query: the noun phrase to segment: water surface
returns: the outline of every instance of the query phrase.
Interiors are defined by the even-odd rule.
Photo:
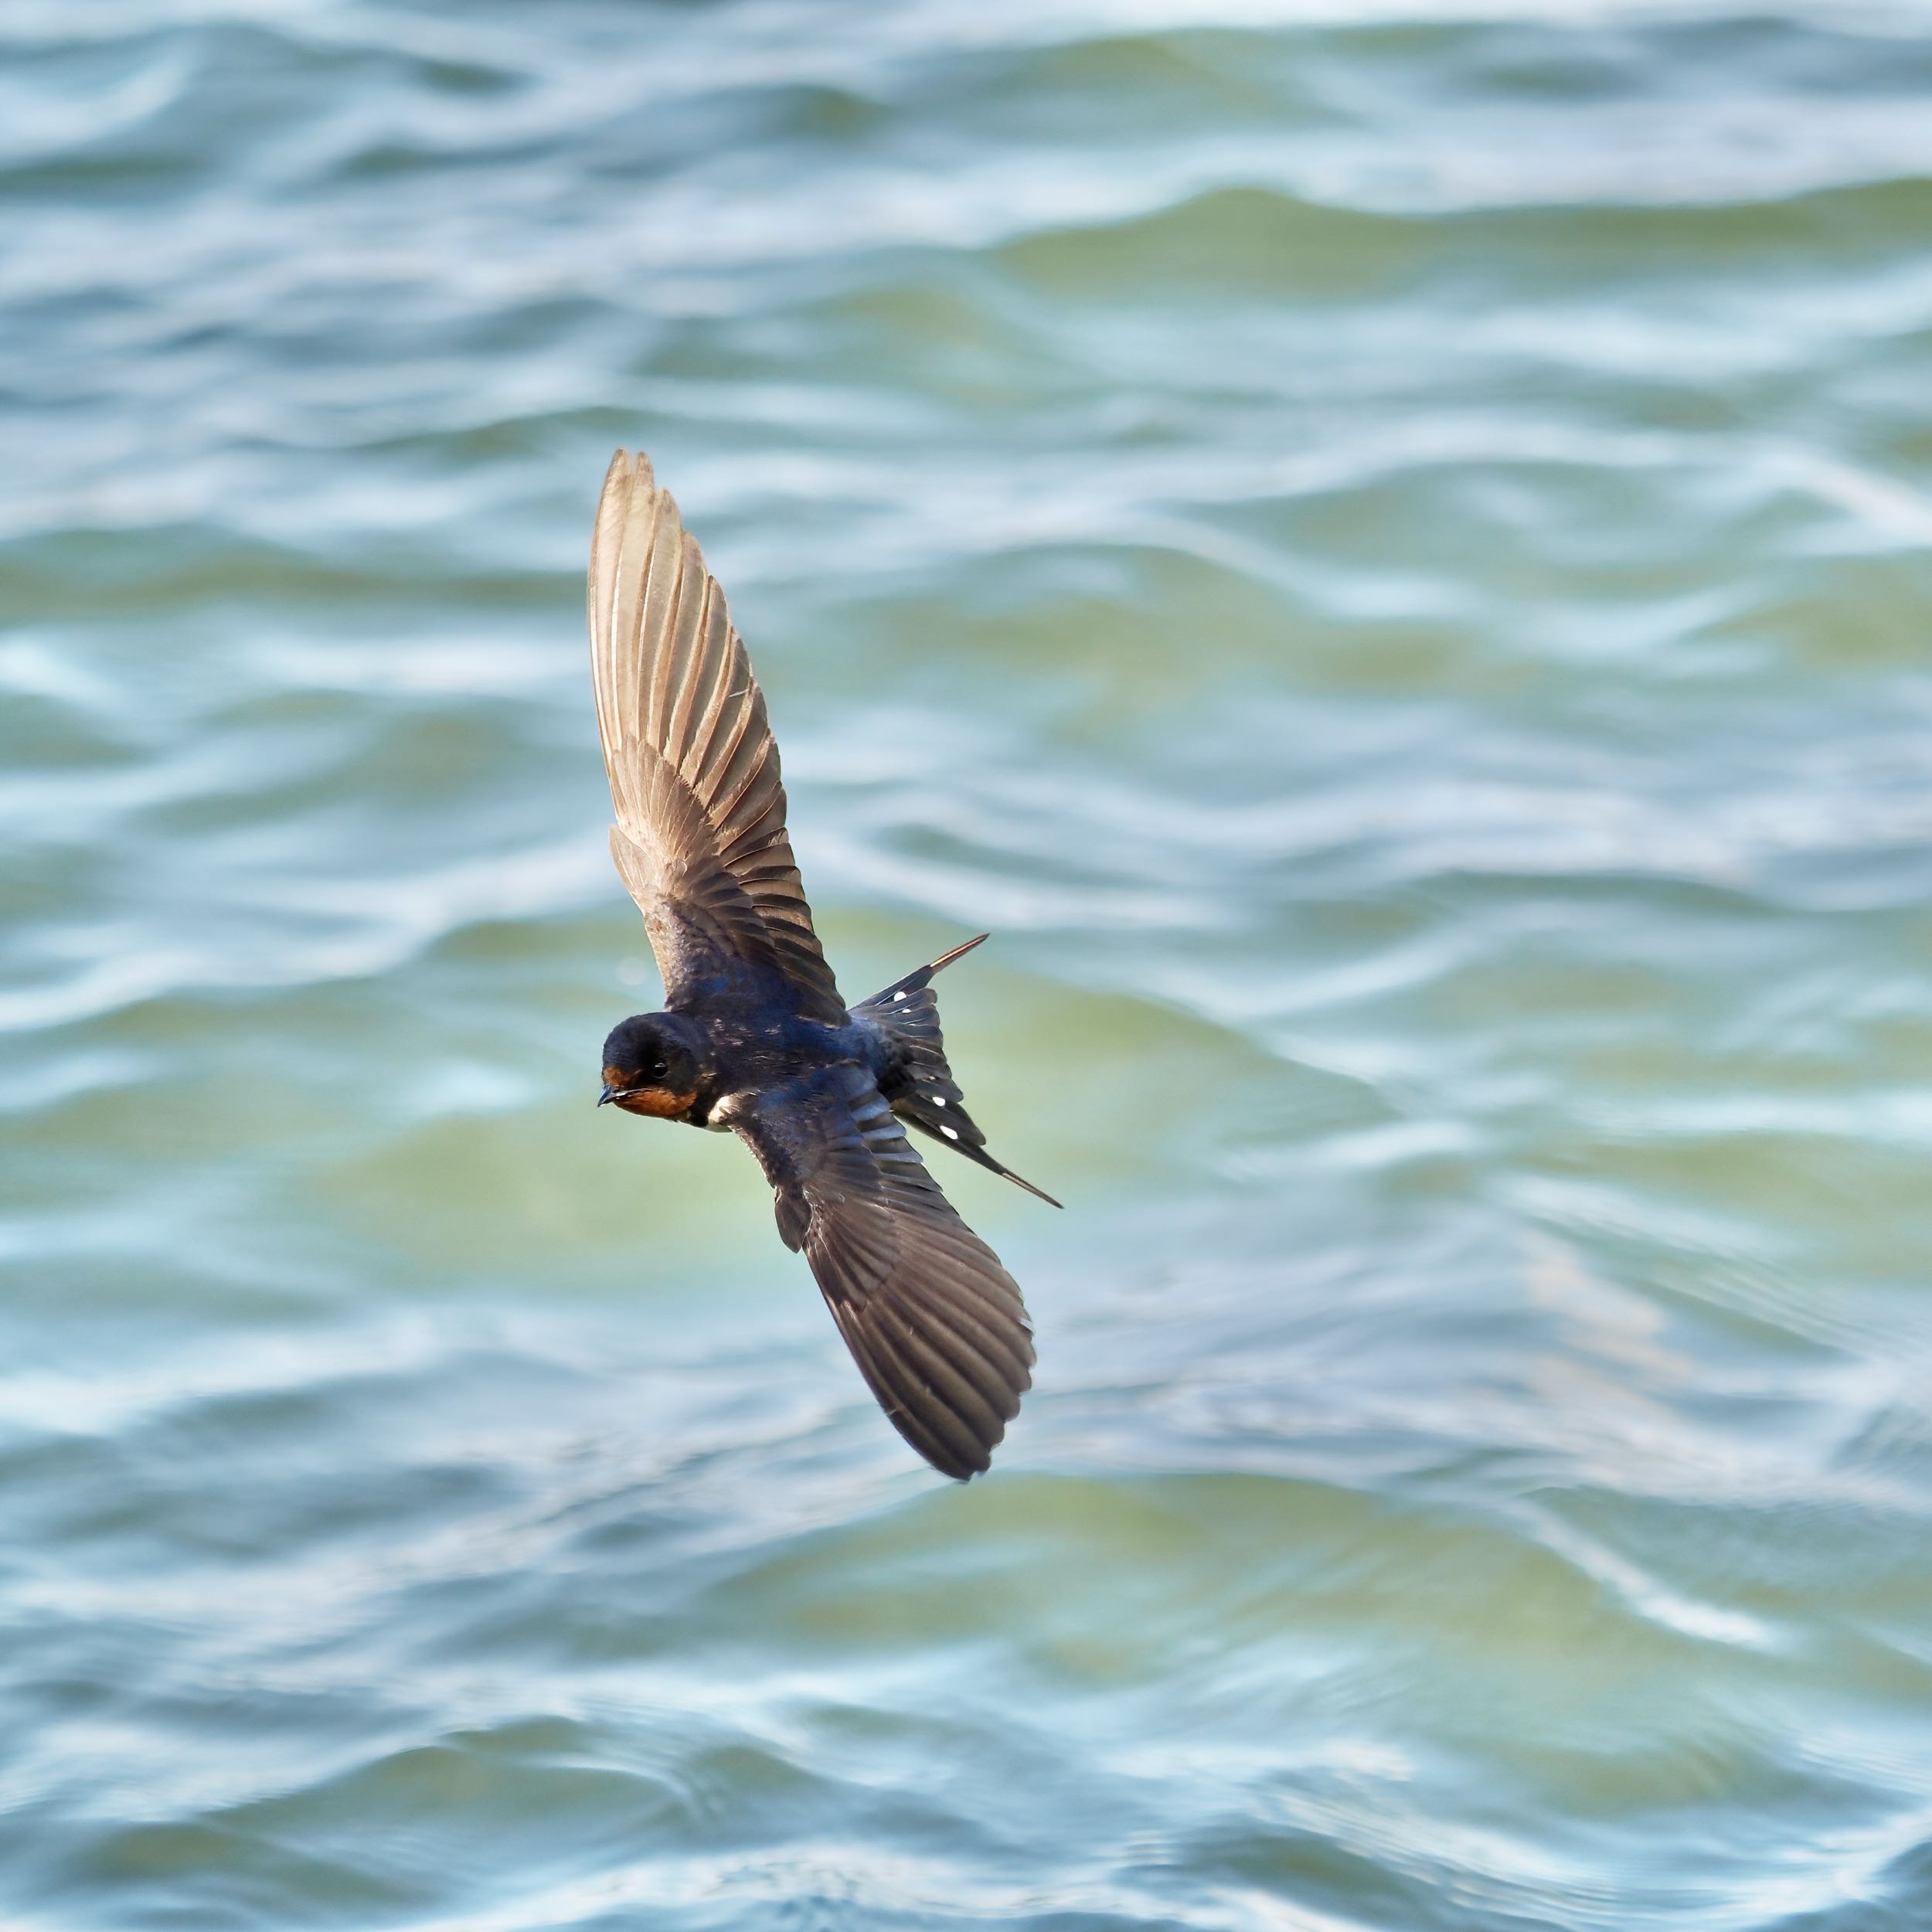
[[[0,19],[0,1920],[21,1932],[1197,1927],[1228,1932],[1908,1932],[1932,1917],[1932,9],[1400,0],[355,6],[332,0],[16,0]],[[998,1151],[1068,1201],[1060,1216],[955,1162],[943,1178],[1028,1289],[1041,1368],[992,1479],[961,1490],[924,1472],[876,1413],[740,1151],[594,1110],[603,1032],[655,992],[641,927],[609,868],[580,614],[590,509],[616,444],[649,448],[733,596],[785,747],[796,845],[842,984],[856,997],[975,930],[997,936],[944,983],[955,1061]]]

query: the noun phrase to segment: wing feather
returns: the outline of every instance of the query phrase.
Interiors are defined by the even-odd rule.
[[[919,1454],[947,1475],[961,1479],[984,1471],[1030,1382],[1034,1349],[1020,1291],[992,1252],[960,1219],[929,1175],[869,1075],[855,1065],[825,1069],[726,1107],[726,1117],[753,1151],[774,1189],[780,1233],[791,1247],[802,1247],[835,1321],[862,1375],[895,1427]]]
[[[743,644],[730,621],[727,604],[668,492],[657,488],[647,458],[618,451],[608,471],[594,525],[589,583],[589,621],[597,720],[614,803],[613,854],[627,887],[641,908],[672,1005],[743,968],[769,975],[801,1013],[837,1026],[846,1012],[817,940],[787,832],[779,757]]]

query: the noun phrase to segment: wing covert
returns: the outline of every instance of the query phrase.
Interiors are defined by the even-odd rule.
[[[738,968],[776,975],[802,1014],[842,1025],[845,1010],[816,937],[787,832],[779,759],[761,694],[723,597],[668,492],[656,487],[648,458],[618,451],[607,473],[596,516],[589,577],[589,621],[598,726],[615,811],[611,844],[621,876],[644,913],[671,1005]]]

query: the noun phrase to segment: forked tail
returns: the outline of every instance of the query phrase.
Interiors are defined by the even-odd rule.
[[[961,944],[852,1009],[855,1015],[870,1020],[885,1034],[889,1049],[886,1070],[880,1082],[881,1090],[898,1117],[1057,1208],[1063,1204],[1008,1168],[985,1150],[985,1136],[967,1112],[946,1057],[935,995],[930,984],[937,973],[985,940],[984,934]]]

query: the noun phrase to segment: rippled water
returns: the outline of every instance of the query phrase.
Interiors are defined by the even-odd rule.
[[[1234,1932],[1906,1932],[1932,1920],[1932,7],[1397,0],[359,6],[294,0],[16,0],[0,15],[0,1923],[12,1929],[1204,1927]],[[654,990],[641,927],[608,866],[580,614],[590,507],[616,443],[650,449],[734,597],[786,748],[796,842],[832,958],[856,995],[983,927],[998,937],[944,983],[957,1062],[998,1151],[1069,1202],[1060,1216],[954,1162],[943,1178],[1029,1290],[1039,1382],[991,1479],[960,1490],[923,1472],[876,1413],[740,1149],[593,1109],[602,1034]]]

